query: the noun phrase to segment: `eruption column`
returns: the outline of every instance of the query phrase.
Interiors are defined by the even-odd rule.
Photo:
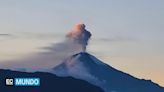
[[[72,30],[72,31],[67,34],[67,38],[68,38],[76,43],[80,44],[82,48],[82,51],[85,52],[86,51],[86,47],[88,43],[89,38],[90,40],[91,34],[91,33],[85,29],[85,25],[83,24],[79,24],[75,25],[75,26]]]

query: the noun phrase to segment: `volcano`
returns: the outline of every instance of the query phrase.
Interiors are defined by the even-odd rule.
[[[59,76],[71,76],[75,78],[85,80],[95,85],[100,87],[107,92],[164,92],[164,88],[153,82],[151,80],[139,79],[132,76],[131,75],[118,70],[104,63],[92,55],[89,54],[85,52],[82,52],[69,57],[60,64],[54,67],[52,70],[53,73]]]

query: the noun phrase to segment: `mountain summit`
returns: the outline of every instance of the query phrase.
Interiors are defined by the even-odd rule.
[[[55,67],[54,67],[52,72],[58,75],[59,76],[71,76],[75,78],[85,80],[95,85],[99,86],[107,92],[164,92],[164,88],[160,87],[159,85],[154,83],[150,80],[139,79],[132,76],[126,73],[120,71],[106,64],[99,60],[95,57],[85,52],[81,52],[81,53],[76,54],[68,58],[62,63]]]

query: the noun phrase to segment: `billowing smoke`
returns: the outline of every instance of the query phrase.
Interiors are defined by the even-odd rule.
[[[37,53],[29,55],[31,56],[23,57],[23,58],[19,60],[5,61],[0,63],[0,68],[19,69],[24,69],[22,68],[31,69],[46,69],[51,68],[61,63],[68,57],[72,55],[86,50],[86,46],[88,43],[89,38],[91,37],[91,33],[86,30],[84,24],[77,24],[72,30],[72,31],[67,34],[65,40],[59,43],[51,45],[51,46],[43,48],[45,49],[45,52]]]
[[[68,39],[71,40],[72,40],[76,43],[80,44],[82,48],[82,51],[85,52],[86,50],[86,46],[88,43],[89,38],[90,40],[91,34],[91,33],[85,29],[85,25],[83,24],[77,24],[70,33],[67,34]]]

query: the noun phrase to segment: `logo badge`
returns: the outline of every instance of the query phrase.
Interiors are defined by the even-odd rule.
[[[40,86],[40,78],[15,78],[11,79],[13,78],[9,78],[7,79],[6,80],[6,85],[9,86]]]
[[[6,85],[8,86],[12,86],[14,84],[14,80],[12,79],[6,79]]]

